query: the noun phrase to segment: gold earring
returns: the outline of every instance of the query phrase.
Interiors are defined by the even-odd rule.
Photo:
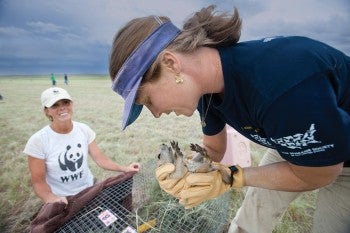
[[[176,74],[175,76],[175,80],[177,84],[180,84],[184,82],[183,76],[179,73],[180,74]]]

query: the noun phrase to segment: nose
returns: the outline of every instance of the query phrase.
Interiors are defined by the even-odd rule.
[[[159,118],[160,117],[162,113],[156,112],[155,110],[148,107],[148,108],[152,114],[155,118]]]
[[[160,118],[161,117],[161,113],[153,113],[153,114],[155,118]]]

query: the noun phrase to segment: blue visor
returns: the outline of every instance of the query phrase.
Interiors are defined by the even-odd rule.
[[[170,22],[163,23],[154,31],[132,52],[118,72],[112,84],[112,89],[124,98],[125,102],[122,125],[123,130],[137,119],[141,112],[143,106],[135,104],[135,100],[139,86],[145,73],[156,59],[160,52],[164,50],[176,37],[181,32],[178,28]]]

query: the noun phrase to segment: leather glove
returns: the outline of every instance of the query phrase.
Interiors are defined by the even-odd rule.
[[[175,165],[171,163],[167,163],[162,165],[156,169],[156,177],[161,188],[163,190],[169,194],[179,199],[180,197],[179,195],[185,184],[185,179],[188,174],[187,170],[182,178],[170,178],[169,175],[175,171]]]
[[[186,178],[186,183],[184,188],[180,193],[180,198],[179,203],[185,206],[186,209],[191,208],[203,202],[217,197],[221,195],[230,189],[232,185],[223,182],[221,173],[217,170],[211,172],[205,173],[195,173],[189,174]],[[233,181],[232,188],[239,188],[244,186],[244,182],[243,169],[238,166],[234,166],[230,167],[226,167],[227,172],[231,173],[231,177],[233,177]]]

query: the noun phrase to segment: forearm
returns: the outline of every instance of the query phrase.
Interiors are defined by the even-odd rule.
[[[114,171],[125,172],[127,171],[127,167],[120,165],[116,163],[107,157],[103,156],[105,157],[103,157],[96,161],[97,165],[106,170]]]
[[[33,183],[33,189],[37,196],[42,199],[45,203],[50,203],[60,201],[61,197],[59,197],[53,193],[51,189],[48,185],[47,183]]]
[[[225,154],[219,151],[217,151],[209,147],[205,146],[205,150],[206,148],[208,155],[211,157],[209,158],[215,162],[220,162],[222,159],[224,155]]]
[[[89,144],[89,152],[92,158],[98,166],[106,170],[115,171],[126,172],[128,171],[128,167],[120,165],[108,157],[100,150],[95,141],[93,141],[93,142]]]
[[[46,181],[46,167],[45,162],[44,160],[35,158],[31,156],[28,156],[29,169],[31,174],[31,180],[34,192],[35,192],[38,197],[42,199],[45,203],[62,202],[66,203],[67,205],[67,199],[64,197],[60,197],[54,194],[49,186]]]
[[[301,191],[305,191],[314,190],[327,184],[324,182],[312,182],[311,179],[307,181],[302,179],[297,175],[295,173],[288,162],[280,162],[262,166],[244,168],[244,177],[246,186],[258,187],[268,189],[283,191],[297,192]]]
[[[212,160],[216,162],[220,162],[224,156],[226,149],[226,133],[226,128],[227,127],[223,128],[221,132],[213,136],[204,135],[203,138],[203,144],[208,154]]]

